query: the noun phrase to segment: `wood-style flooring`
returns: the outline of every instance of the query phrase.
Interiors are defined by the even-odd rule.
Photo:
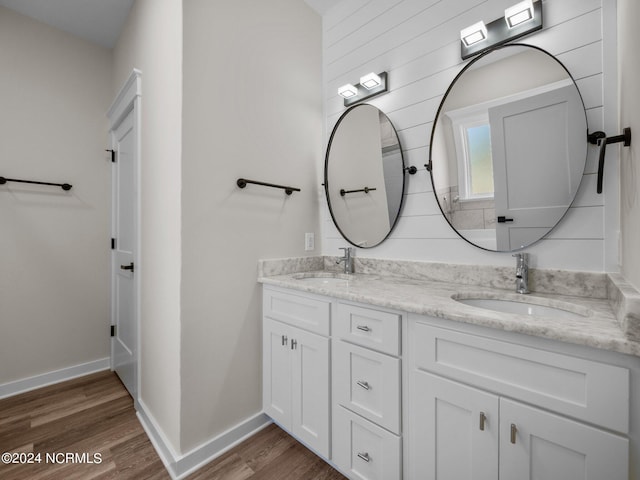
[[[5,464],[0,461],[0,479],[5,480],[132,480],[155,479],[170,480],[169,476],[136,416],[132,400],[115,374],[105,371],[0,400],[0,454],[5,452],[22,453],[24,458],[36,460],[39,453],[40,463],[22,464]],[[346,478],[275,425],[271,425],[189,476],[187,480],[336,480]],[[78,453],[77,462],[65,459],[59,454]]]

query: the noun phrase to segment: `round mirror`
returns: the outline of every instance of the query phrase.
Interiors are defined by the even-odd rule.
[[[583,176],[587,153],[587,120],[583,102],[576,85],[566,68],[547,51],[527,45],[513,44],[496,48],[478,57],[468,64],[453,81],[440,104],[432,132],[430,148],[430,164],[433,189],[443,214],[449,223],[462,238],[483,249],[495,251],[514,251],[530,245],[545,236],[562,218],[572,203]]]
[[[341,116],[333,130],[328,144],[325,162],[325,190],[330,212],[334,223],[344,238],[353,245],[364,248],[374,247],[382,242],[389,234],[397,221],[402,204],[404,189],[404,163],[401,146],[396,132],[388,117],[373,105],[361,104],[350,108]]]

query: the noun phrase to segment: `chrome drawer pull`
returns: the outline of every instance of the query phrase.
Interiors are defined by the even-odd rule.
[[[370,386],[367,381],[357,381],[356,384],[366,390],[370,390],[371,387]]]
[[[366,462],[370,462],[371,459],[370,458],[367,452],[363,452],[365,453],[357,453],[357,455],[358,457]]]
[[[360,330],[365,332],[369,332],[371,330],[368,326],[364,325],[358,325],[356,328]]]
[[[484,412],[480,412],[480,416],[479,429],[482,431],[486,430],[485,429],[486,416]]]

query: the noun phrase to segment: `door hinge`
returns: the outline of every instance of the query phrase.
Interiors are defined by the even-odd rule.
[[[111,162],[114,163],[116,162],[116,154],[115,150],[111,149],[104,150],[111,153]]]
[[[111,249],[114,250],[116,249],[116,240],[115,238],[111,238]]]
[[[110,336],[113,337],[115,336],[116,328],[116,326],[115,325],[111,325],[110,328]]]

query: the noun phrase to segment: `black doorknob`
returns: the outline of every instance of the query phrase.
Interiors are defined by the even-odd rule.
[[[134,270],[134,263],[132,262],[128,265],[122,265],[119,267],[123,270],[130,270],[133,274]]]

